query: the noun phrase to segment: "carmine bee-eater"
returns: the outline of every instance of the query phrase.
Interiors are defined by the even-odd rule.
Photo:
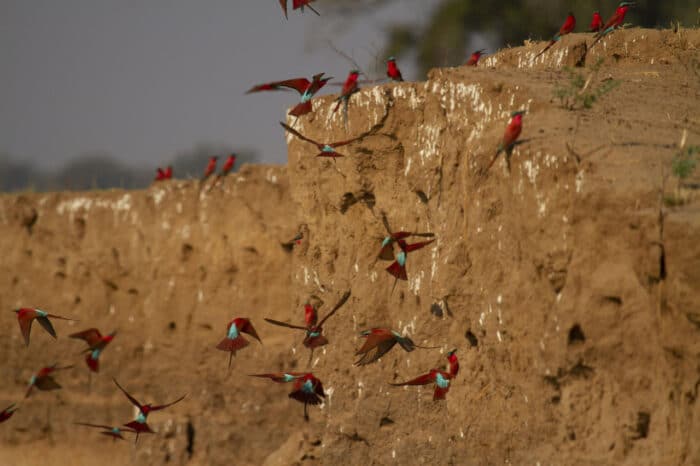
[[[375,362],[394,347],[397,343],[407,352],[412,352],[415,348],[428,349],[435,349],[440,347],[425,347],[416,345],[410,337],[403,337],[397,332],[388,328],[371,328],[360,333],[361,336],[367,338],[362,347],[356,352],[356,356],[362,356],[354,365],[361,366]]]
[[[601,39],[605,36],[623,25],[625,16],[630,7],[635,5],[635,2],[621,2],[616,10],[615,14],[606,22],[596,34],[593,42],[589,48],[591,48]]]
[[[292,6],[293,10],[301,9],[303,14],[304,7],[307,7],[316,14],[320,16],[319,12],[313,8],[310,3],[316,0],[293,0]],[[288,0],[279,0],[279,2],[286,19],[288,19],[288,15],[287,6]]]
[[[208,179],[216,170],[216,168],[218,160],[218,156],[211,156],[204,172],[203,176],[201,180],[202,183]]]
[[[21,331],[27,347],[29,346],[30,338],[30,333],[33,320],[36,319],[39,323],[49,334],[55,338],[57,338],[56,333],[49,319],[49,317],[56,319],[74,321],[76,320],[48,313],[39,309],[29,308],[20,308],[14,310],[17,316]]]
[[[497,149],[496,153],[486,169],[486,173],[496,161],[500,153],[505,151],[509,156],[522,130],[522,118],[526,111],[516,111],[511,113],[511,119],[506,129],[502,140]]]
[[[290,240],[286,242],[280,242],[281,246],[285,249],[285,251],[291,252],[293,250],[294,246],[300,245],[302,242],[303,236],[303,232],[299,232],[295,237]]]
[[[345,124],[347,125],[349,100],[353,94],[359,91],[358,80],[360,73],[358,70],[351,70],[342,88],[340,95],[336,99],[336,105],[333,110],[333,114],[336,112],[342,103],[344,106],[343,111]]]
[[[104,336],[101,334],[97,328],[91,328],[86,330],[69,335],[70,338],[81,339],[87,343],[88,348],[83,351],[87,353],[85,360],[87,365],[92,372],[99,372],[99,357],[101,353],[105,348],[113,339],[116,334],[116,331]]]
[[[139,435],[142,433],[155,433],[147,423],[147,418],[150,412],[161,410],[171,406],[183,400],[188,395],[186,394],[172,402],[162,405],[142,404],[132,396],[123,388],[119,384],[114,378],[114,382],[132,404],[137,407],[139,411],[135,420],[123,425],[134,430],[136,433],[135,443],[137,443]]]
[[[13,416],[14,412],[18,409],[16,405],[14,403],[9,406],[0,412],[0,423],[7,421],[7,420]]]
[[[234,166],[236,159],[236,154],[230,154],[222,167],[220,172],[217,176],[209,189],[210,191],[215,187],[218,182],[223,180],[232,170]]]
[[[303,135],[293,128],[282,122],[279,122],[284,129],[300,139],[316,146],[320,152],[315,157],[330,157],[334,159],[338,157],[344,157],[344,154],[338,153],[335,148],[347,145],[364,138],[365,134],[358,137],[342,141],[329,143],[320,143]]]
[[[423,233],[400,231],[393,232],[390,227],[385,213],[381,212],[382,222],[388,234],[389,235],[382,239],[381,248],[377,258],[378,260],[393,261],[394,259],[394,252],[393,247],[394,243],[412,236],[423,237],[435,237],[434,233]]]
[[[593,14],[591,24],[590,22],[589,31],[592,32],[600,32],[603,26],[603,21],[602,17],[598,11],[595,11]]]
[[[157,170],[156,175],[154,179],[154,181],[163,181],[167,179],[165,171],[159,167],[157,167]]]
[[[58,367],[58,364],[53,365],[41,368],[38,372],[31,377],[25,394],[25,398],[28,398],[34,388],[43,391],[57,390],[63,387],[54,379],[52,374],[56,371],[68,369],[74,367],[73,365],[62,367]]]
[[[304,403],[304,418],[308,423],[309,419],[307,405],[317,405],[322,403],[322,398],[325,398],[322,382],[311,373],[303,373],[289,372],[287,373],[279,373],[257,374],[251,376],[257,377],[268,378],[278,383],[283,383],[294,382],[293,390],[288,396],[300,402]]]
[[[556,34],[552,38],[545,48],[538,54],[534,57],[536,58],[543,54],[565,35],[571,33],[575,29],[576,23],[575,16],[570,11],[564,23]]]
[[[118,439],[125,440],[122,434],[125,432],[136,433],[136,431],[127,427],[121,427],[105,425],[94,424],[88,423],[76,422],[73,424],[84,426],[101,429],[103,431],[99,433],[101,434],[110,437],[115,441]]]
[[[301,100],[288,114],[298,117],[311,112],[312,108],[311,99],[332,77],[323,78],[325,73],[320,73],[313,76],[311,81],[305,78],[296,78],[257,85],[248,90],[247,93],[291,89],[295,90],[299,93]]]
[[[397,240],[400,250],[396,256],[394,262],[385,269],[395,278],[392,290],[392,294],[398,280],[408,281],[405,263],[406,259],[408,253],[422,248],[430,244],[436,240],[433,239],[426,241],[408,244],[402,239]]]
[[[444,400],[449,390],[451,381],[458,373],[459,369],[459,365],[456,354],[455,355],[456,350],[451,350],[447,355],[449,363],[449,372],[439,369],[433,369],[428,373],[406,382],[398,383],[391,383],[390,385],[396,386],[415,385],[426,385],[431,383],[435,383],[435,388],[433,400]]]
[[[227,330],[227,335],[216,347],[217,349],[229,352],[229,360],[228,367],[230,368],[232,358],[237,351],[249,345],[248,340],[243,337],[240,333],[247,333],[262,343],[256,331],[248,318],[234,318],[228,323]]]
[[[317,319],[316,309],[310,304],[305,305],[305,320],[306,326],[299,326],[267,318],[264,319],[269,323],[279,326],[306,331],[306,335],[303,341],[304,346],[311,350],[309,361],[309,365],[313,357],[313,352],[315,348],[328,344],[328,340],[323,334],[323,325],[336,311],[342,307],[349,298],[351,294],[351,290],[347,290],[343,295],[330,312],[322,319],[317,324]]]
[[[403,78],[401,72],[397,66],[395,57],[392,56],[387,59],[387,76],[393,81],[403,81]]]
[[[483,48],[472,53],[469,59],[466,64],[468,66],[475,66],[478,64],[479,60],[484,53],[485,51]]]

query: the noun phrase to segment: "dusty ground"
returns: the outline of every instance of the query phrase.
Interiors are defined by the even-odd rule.
[[[331,142],[373,130],[372,134],[343,151],[349,156],[334,162],[312,158],[314,147],[290,137],[288,168],[247,167],[221,190],[199,196],[196,185],[179,181],[140,192],[68,193],[0,197],[0,252],[0,309],[29,305],[82,319],[78,324],[57,322],[58,342],[35,327],[30,349],[24,347],[13,315],[6,312],[1,329],[0,402],[17,402],[31,373],[44,363],[75,361],[79,366],[58,376],[64,390],[33,395],[10,421],[0,425],[0,464],[85,464],[111,460],[115,464],[563,464],[700,465],[700,256],[700,204],[697,175],[678,193],[669,167],[686,130],[685,144],[700,144],[699,31],[670,32],[633,29],[617,33],[585,54],[584,35],[567,36],[551,53],[533,61],[543,43],[507,49],[486,60],[483,67],[434,70],[426,83],[387,84],[354,95],[347,132],[340,114],[331,114],[331,96],[314,101],[316,113],[298,126],[309,137]],[[353,297],[324,327],[331,344],[314,356],[313,369],[330,393],[324,407],[311,409],[311,423],[303,423],[300,405],[287,398],[288,387],[244,376],[259,371],[305,368],[308,354],[297,333],[265,324],[263,317],[302,322],[302,303],[313,293],[329,306],[349,286]],[[149,417],[160,434],[141,439],[138,446],[111,442],[71,421],[123,423],[134,413],[110,380],[112,375],[145,400],[167,401],[187,391],[187,401]],[[409,281],[390,293],[393,280],[374,259],[383,234],[379,213],[385,210],[394,228],[434,231],[437,243],[408,256]],[[441,350],[393,351],[376,364],[359,368],[352,365],[358,330],[381,324],[407,332],[421,345],[441,345]],[[574,70],[588,79],[599,56],[606,59],[586,89],[596,90],[610,79],[621,83],[587,109],[565,110],[553,90],[570,82],[563,65],[585,65]],[[432,402],[430,388],[392,388],[387,382],[405,380],[445,363],[444,351],[457,347],[462,367],[445,402]],[[103,369],[88,391],[88,373],[76,355],[82,346],[65,335],[87,325],[121,331],[103,357]],[[263,340],[242,351],[227,376],[225,355],[213,348],[233,316],[250,316]],[[512,109],[527,108],[522,140],[507,164],[504,157],[484,173]],[[307,235],[302,245],[289,254],[277,242],[292,238],[302,224]],[[187,452],[189,422],[195,433],[191,459]]]

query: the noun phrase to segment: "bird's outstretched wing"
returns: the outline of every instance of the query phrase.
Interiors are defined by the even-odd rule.
[[[161,405],[156,405],[151,407],[151,411],[155,411],[164,409],[178,403],[186,398],[187,394],[185,394],[179,398],[169,403]]]
[[[91,328],[86,330],[79,332],[74,333],[69,335],[70,338],[81,339],[83,340],[91,347],[95,345],[100,342],[102,338],[101,334],[97,328]]]
[[[298,329],[306,331],[306,327],[299,326],[275,320],[273,319],[265,318],[263,319],[269,323],[279,326],[295,329]]]
[[[280,121],[280,125],[286,130],[300,139],[315,145],[318,147],[322,147],[325,145],[320,143],[319,143],[303,135],[299,132],[293,128],[286,124]]]
[[[255,85],[245,93],[250,93],[264,91],[268,91],[283,90],[279,88],[285,88],[295,90],[300,94],[304,93],[311,83],[305,78],[295,78],[291,79]]]
[[[117,386],[125,395],[133,405],[139,408],[139,410],[142,410],[142,406],[138,400],[137,400],[132,396],[113,378],[114,382]]]
[[[408,381],[400,383],[390,383],[390,385],[398,386],[413,385],[425,385],[429,384],[433,382],[435,377],[433,371],[428,373],[420,376]]]
[[[317,326],[318,327],[322,327],[325,321],[329,318],[341,307],[342,307],[349,298],[351,294],[351,290],[347,290],[343,295],[341,298],[331,311],[321,320]]]

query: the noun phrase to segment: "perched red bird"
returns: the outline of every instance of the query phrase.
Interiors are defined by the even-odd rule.
[[[9,406],[0,412],[0,423],[7,421],[7,420],[13,416],[14,412],[18,409],[14,403]]]
[[[335,151],[335,148],[350,144],[356,141],[363,139],[365,135],[343,141],[335,142],[326,144],[315,141],[303,135],[293,128],[282,122],[280,122],[281,126],[286,130],[300,139],[316,146],[320,152],[315,157],[332,157],[330,158],[344,157],[344,155]]]
[[[290,110],[289,114],[298,117],[311,112],[312,108],[311,100],[318,91],[325,86],[332,77],[323,77],[325,73],[320,73],[313,76],[311,81],[305,78],[296,78],[257,85],[246,92],[248,93],[279,90],[292,89],[298,92],[301,98],[300,103]]]
[[[157,169],[156,175],[154,181],[163,181],[167,179],[165,171],[159,167],[157,167],[156,171]]]
[[[307,405],[317,405],[322,403],[322,398],[325,398],[322,382],[311,373],[305,373],[289,372],[287,373],[282,372],[278,373],[256,374],[250,376],[268,378],[278,383],[283,383],[294,382],[293,390],[288,396],[300,402],[304,403],[304,418],[307,422],[309,419],[307,409]]]
[[[543,54],[565,35],[571,33],[575,28],[576,23],[575,16],[570,11],[564,23],[559,30],[553,37],[545,48],[538,54],[534,57],[536,58]]]
[[[595,11],[593,14],[591,23],[589,27],[589,31],[592,32],[600,32],[603,26],[603,21],[602,17],[598,11]]]
[[[219,181],[223,180],[223,178],[227,176],[232,170],[234,166],[236,159],[236,154],[230,154],[222,167],[220,172],[215,179],[210,188],[210,190],[214,188]]]
[[[316,309],[308,303],[305,307],[305,320],[306,326],[299,326],[267,318],[264,319],[269,323],[279,326],[306,331],[306,335],[303,341],[304,346],[311,350],[309,364],[313,356],[313,352],[315,348],[328,344],[328,340],[323,334],[323,325],[338,309],[344,305],[351,295],[351,290],[347,290],[328,314],[317,323]]]
[[[53,337],[57,338],[56,333],[49,319],[49,317],[56,319],[74,321],[76,320],[48,313],[39,309],[29,308],[20,308],[14,310],[17,316],[21,331],[27,347],[28,345],[29,347],[31,326],[34,319]]]
[[[44,367],[31,377],[25,394],[25,398],[28,398],[34,388],[43,391],[57,390],[63,387],[54,379],[52,374],[56,371],[68,369],[74,367],[73,365],[62,367],[58,367],[56,363],[50,366]]]
[[[393,81],[403,81],[403,78],[401,72],[397,66],[395,57],[392,56],[387,59],[387,76]]]
[[[87,365],[92,372],[99,372],[99,356],[104,349],[113,339],[116,334],[116,331],[104,336],[101,334],[97,328],[92,328],[69,335],[70,338],[81,339],[87,343],[88,347],[84,352],[88,353],[85,359]]]
[[[247,333],[262,343],[256,331],[248,318],[235,318],[229,322],[227,328],[227,335],[216,347],[217,349],[229,352],[229,362],[228,367],[230,368],[232,358],[237,351],[249,345],[248,340],[243,337],[240,332]]]
[[[359,91],[358,80],[360,72],[356,70],[351,70],[344,84],[340,94],[336,99],[336,105],[333,110],[333,114],[337,111],[341,104],[344,104],[344,120],[347,125],[349,100],[353,94]]]
[[[208,163],[202,178],[201,181],[202,182],[206,181],[216,170],[216,168],[218,160],[218,156],[211,156]]]
[[[447,355],[450,367],[448,372],[438,369],[433,369],[428,373],[406,382],[398,383],[390,383],[394,386],[417,385],[426,385],[431,383],[435,383],[435,388],[433,400],[444,400],[449,390],[451,381],[458,373],[459,369],[459,365],[456,354],[455,355],[456,350],[451,350]]]
[[[293,10],[300,9],[304,12],[304,7],[307,7],[316,14],[320,16],[319,12],[313,8],[310,4],[313,0],[293,0],[292,6]],[[279,0],[279,2],[286,19],[288,19],[287,0]]]
[[[173,170],[172,166],[167,166],[164,172],[164,177],[165,180],[169,180],[172,179],[173,174]]]
[[[286,242],[282,242],[280,243],[281,245],[286,251],[291,252],[293,249],[295,245],[300,245],[302,242],[303,237],[303,233],[299,232],[295,237],[290,240]]]
[[[403,240],[411,236],[422,237],[435,237],[434,233],[422,233],[401,231],[393,232],[390,227],[385,213],[381,213],[383,224],[389,236],[382,238],[381,249],[377,257],[378,260],[393,261],[394,259],[394,253],[393,246],[396,241]]]
[[[136,433],[136,431],[127,427],[121,427],[105,425],[94,424],[88,423],[76,422],[73,424],[90,427],[102,429],[102,433],[101,431],[100,434],[110,437],[115,441],[118,439],[125,440],[122,434],[125,432]]]
[[[147,423],[147,418],[150,412],[161,410],[171,406],[183,400],[188,395],[186,394],[172,402],[162,405],[142,404],[132,396],[123,388],[119,384],[114,378],[114,382],[132,404],[138,408],[139,412],[137,415],[135,420],[123,425],[136,432],[135,444],[138,440],[139,434],[144,433],[154,433],[154,432]]]
[[[362,355],[359,360],[354,364],[360,366],[370,364],[375,362],[392,349],[397,343],[407,352],[412,352],[415,348],[428,349],[436,349],[440,347],[425,347],[416,345],[410,337],[403,337],[397,332],[388,328],[371,328],[360,333],[361,336],[366,338],[366,340],[361,348],[356,352],[356,356]]]
[[[469,59],[466,64],[468,66],[475,66],[478,64],[479,60],[484,53],[485,51],[483,48],[472,53]]]
[[[625,16],[630,7],[635,5],[635,2],[630,2],[622,1],[619,5],[615,13],[601,28],[595,35],[595,39],[589,48],[591,48],[601,39],[605,36],[623,25]]]
[[[426,241],[408,244],[402,239],[397,240],[400,250],[393,263],[386,268],[386,269],[391,275],[395,277],[394,284],[392,288],[392,294],[398,280],[402,280],[407,281],[406,262],[406,258],[408,253],[422,248],[430,244],[436,240],[433,239]]]
[[[499,145],[496,153],[486,170],[487,172],[495,162],[501,152],[505,151],[509,156],[522,130],[522,118],[526,111],[516,111],[511,113],[511,120],[506,129],[502,141]]]

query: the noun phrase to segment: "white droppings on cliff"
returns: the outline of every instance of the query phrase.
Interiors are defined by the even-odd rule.
[[[203,302],[204,298],[204,294],[202,290],[201,289],[197,291],[199,292],[198,293],[197,298],[199,303]]]
[[[134,316],[132,315],[131,314],[128,318],[129,323],[133,323],[134,321]]]
[[[109,314],[112,315],[114,315],[116,311],[115,306],[112,304],[110,304],[109,310]]]
[[[358,398],[361,398],[364,385],[362,381],[358,381]]]
[[[416,110],[422,105],[423,99],[419,98],[415,88],[413,86],[405,85],[398,85],[392,88],[392,94],[395,99],[401,98],[407,101],[409,106],[412,110]]]
[[[274,174],[273,170],[269,169],[271,170],[267,170],[266,175],[266,177],[265,177],[267,181],[273,184],[277,184],[277,178],[276,174]]]
[[[480,313],[479,322],[480,326],[482,327],[484,326],[485,314],[486,313],[482,312]]]
[[[437,246],[432,249],[431,256],[432,263],[431,270],[431,280],[434,279],[437,272],[438,261],[439,257],[438,251],[438,247]]]
[[[498,295],[496,300],[498,304],[502,304],[503,298],[502,300],[502,295],[498,294],[500,295]]]
[[[131,196],[130,194],[126,194],[116,202],[113,206],[113,210],[121,211],[125,211],[131,209]]]
[[[318,363],[320,359],[318,356],[313,362],[312,365],[312,367],[315,367]]]
[[[568,217],[565,215],[563,215],[562,220],[564,223],[568,223]]]
[[[180,214],[183,212],[183,207],[181,202],[177,202],[179,203],[176,203],[176,211],[179,215]]]
[[[170,230],[171,228],[171,226],[168,221],[164,220],[161,224],[161,228],[164,230]]]
[[[314,282],[320,291],[325,291],[325,288],[321,285],[319,276],[317,272],[318,271],[313,271],[314,275],[313,280],[314,278]]]
[[[153,199],[156,206],[158,206],[166,195],[166,191],[162,189],[155,189],[153,193]]]
[[[396,451],[394,450],[392,450],[392,458],[395,459],[396,457]]]
[[[581,170],[576,174],[575,179],[576,193],[580,193],[582,190],[584,179],[584,172],[585,171]]]
[[[310,275],[307,267],[303,267],[304,271],[304,284],[307,285],[308,285],[310,277]]]
[[[357,262],[354,265],[354,269],[356,273],[359,273],[359,266]]]
[[[525,160],[523,163],[523,167],[530,182],[534,186],[536,182],[536,179],[539,173],[539,166],[535,164],[532,160]],[[538,154],[539,157],[539,151]]]
[[[370,282],[374,283],[376,280],[378,276],[377,272],[375,271],[373,271],[369,274]]]
[[[180,236],[184,239],[189,239],[191,234],[189,225],[184,225],[180,230]]]
[[[412,159],[411,157],[408,157],[405,170],[404,171],[404,176],[408,176],[409,172],[411,167]]]
[[[421,281],[424,276],[424,272],[422,271],[421,270],[420,274],[414,274],[414,276],[410,279],[409,280],[409,290],[413,291],[415,295],[418,295],[421,287]]]
[[[502,342],[502,339],[501,334],[499,330],[497,330],[496,333],[497,338],[499,342]]]
[[[421,159],[421,165],[425,165],[426,159],[430,159],[432,156],[437,155],[437,151],[438,141],[441,129],[441,127],[436,125],[423,125],[418,128],[418,144],[416,144],[422,148],[418,152]]]
[[[328,404],[329,410],[330,410],[332,399],[332,397],[334,393],[334,387],[324,387],[326,396],[324,402],[319,406],[323,409],[326,403]]]
[[[546,200],[540,200],[541,197],[538,193],[537,197],[538,199],[538,215],[541,219],[545,216],[546,212]]]

